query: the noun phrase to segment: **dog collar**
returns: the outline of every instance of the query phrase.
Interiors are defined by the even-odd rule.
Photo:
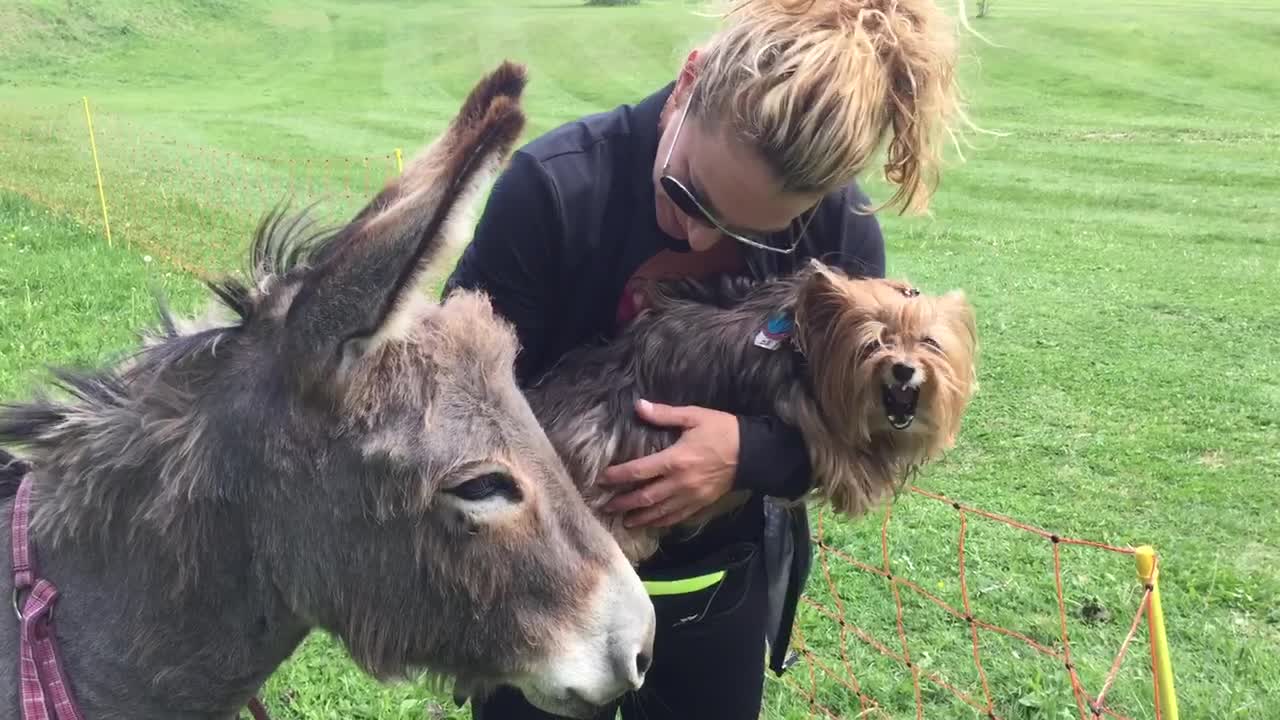
[[[776,311],[770,315],[758,329],[753,340],[753,345],[772,351],[781,347],[784,342],[793,339],[794,322],[789,311]]]

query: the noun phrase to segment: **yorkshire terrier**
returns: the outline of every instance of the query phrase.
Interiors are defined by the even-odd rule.
[[[679,439],[680,430],[650,425],[635,415],[638,398],[674,405],[695,405],[738,414],[773,415],[799,430],[807,446],[815,482],[807,496],[827,502],[836,512],[858,517],[894,492],[910,473],[954,445],[966,407],[977,389],[975,313],[961,290],[932,297],[899,280],[850,278],[838,269],[813,260],[794,275],[758,281],[724,275],[712,280],[669,280],[652,283],[649,303],[613,342],[574,349],[525,390],[530,403],[586,499],[614,534],[627,557],[636,564],[654,554],[663,535],[674,530],[695,532],[713,518],[739,507],[748,495],[735,490],[673,528],[625,527],[621,516],[604,516],[602,507],[623,490],[597,485],[607,467],[665,449]]]

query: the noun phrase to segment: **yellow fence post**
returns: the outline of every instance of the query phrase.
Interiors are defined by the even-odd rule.
[[[402,153],[401,148],[396,147],[395,151],[395,155],[397,166],[397,173],[401,175],[403,171],[402,160]]]
[[[1135,553],[1140,579],[1151,588],[1150,604],[1148,608],[1149,630],[1153,646],[1156,699],[1160,712],[1160,717],[1170,720],[1178,720],[1178,712],[1173,680],[1173,675],[1164,621],[1158,582],[1158,573],[1154,548],[1150,546],[1141,546]]]
[[[109,246],[113,245],[109,222],[104,188],[101,173],[91,115],[87,96],[83,96],[83,101],[96,176],[104,222],[104,227]]]

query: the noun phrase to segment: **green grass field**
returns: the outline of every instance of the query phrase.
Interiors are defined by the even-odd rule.
[[[934,291],[964,287],[979,308],[982,388],[955,452],[917,478],[922,488],[1056,532],[1122,546],[1152,544],[1161,552],[1163,593],[1181,712],[1186,719],[1280,718],[1280,331],[1280,6],[1266,0],[1224,2],[995,0],[990,16],[973,24],[996,45],[967,40],[964,78],[976,122],[1004,136],[982,136],[947,171],[930,218],[884,217],[891,271]],[[0,398],[25,397],[47,363],[97,363],[127,348],[134,330],[152,321],[149,287],[160,287],[183,310],[202,300],[192,272],[235,270],[255,219],[285,193],[326,200],[335,218],[348,213],[395,168],[394,149],[408,153],[441,128],[473,81],[504,57],[529,64],[529,136],[577,115],[637,100],[668,80],[691,45],[711,26],[696,3],[650,0],[625,8],[582,7],[576,0],[447,3],[202,0],[176,10],[142,2],[18,0],[0,8]],[[973,614],[1054,647],[1061,637],[1050,543],[971,516],[965,545]],[[464,718],[467,714],[415,686],[379,687],[358,672],[331,638],[316,634],[270,682],[266,698],[275,718]],[[1097,694],[1141,597],[1131,557],[1071,547],[1062,550],[1071,649],[1086,689]],[[1064,669],[1018,641],[987,631],[981,635],[982,664],[1000,718],[1079,718]],[[910,494],[894,506],[889,557],[893,570],[958,607],[956,511]],[[916,717],[910,672],[852,636],[823,614],[807,608],[800,630],[826,667],[849,670],[892,718]],[[914,663],[983,702],[967,626],[903,589],[903,623]],[[843,617],[896,652],[900,649],[893,596],[884,582],[831,557]],[[1153,718],[1145,632],[1141,631],[1108,697],[1125,718]],[[826,540],[865,563],[881,564],[880,516],[826,526]],[[788,674],[804,691],[770,679],[764,717],[808,718],[809,663]],[[927,680],[920,685],[926,717],[982,717]],[[81,96],[91,103],[113,243],[106,242]],[[851,718],[860,704],[839,682],[819,683],[818,701]],[[810,597],[835,609],[823,564],[816,566]]]

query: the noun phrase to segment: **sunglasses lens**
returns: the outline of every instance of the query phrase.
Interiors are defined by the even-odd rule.
[[[670,175],[664,175],[659,179],[666,194],[680,209],[684,213],[705,226],[718,229],[741,241],[781,252],[790,252],[793,248],[776,248],[763,237],[759,237],[754,234],[741,234],[726,229],[707,214],[692,195],[680,182]]]
[[[661,183],[666,193],[682,212],[708,227],[715,227],[715,223],[709,218],[689,192],[676,180],[670,176],[663,175],[661,179]]]

